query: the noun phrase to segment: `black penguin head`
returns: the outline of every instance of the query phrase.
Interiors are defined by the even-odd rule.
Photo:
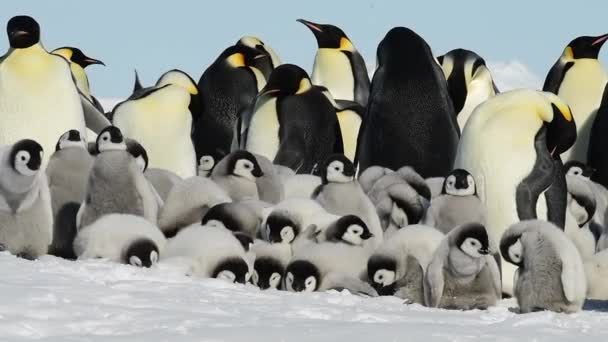
[[[588,179],[590,179],[593,174],[596,170],[588,165],[579,161],[575,160],[571,160],[564,164],[564,168],[566,175],[575,176],[579,176]]]
[[[270,257],[261,257],[255,259],[254,266],[254,271],[252,277],[252,282],[262,290],[271,288],[274,289],[279,289],[284,271],[284,267],[277,259]]]
[[[305,260],[296,260],[289,264],[285,272],[285,290],[293,292],[313,292],[317,290],[320,284],[320,273],[318,268],[310,262]]]
[[[216,267],[212,273],[212,278],[222,279],[232,283],[238,283],[245,284],[249,279],[249,269],[247,264],[242,258],[238,257],[234,257],[232,258],[228,258],[219,263]]]
[[[576,125],[569,106],[555,96],[548,94],[553,100],[551,104],[553,114],[553,118],[549,123],[545,123],[547,130],[546,134],[547,146],[550,154],[555,158],[562,153],[569,149],[574,143],[576,141],[577,135]]]
[[[268,217],[266,221],[266,227],[268,239],[271,243],[289,243],[293,242],[301,230],[299,226],[295,221],[288,217],[275,213],[271,213]]]
[[[229,47],[223,51],[219,58],[220,60],[224,61],[225,64],[231,68],[246,68],[250,67],[254,65],[257,59],[261,59],[268,58],[268,55],[261,52],[255,49],[241,44],[239,44]]]
[[[55,152],[69,147],[86,148],[85,143],[82,139],[80,132],[73,129],[68,131],[61,135],[56,145]]]
[[[459,229],[455,237],[455,245],[463,252],[473,258],[478,258],[491,253],[490,252],[489,237],[487,231],[484,226],[478,223],[468,223],[455,229]]]
[[[508,262],[521,267],[523,264],[523,246],[520,240],[522,234],[512,234],[510,235],[504,235],[500,243],[500,251],[503,258]]]
[[[374,255],[368,260],[367,269],[368,281],[373,288],[377,291],[379,295],[386,296],[393,295],[396,290],[395,282],[396,284],[397,263],[394,258],[383,255]]]
[[[71,47],[62,47],[54,50],[51,52],[54,54],[60,55],[83,68],[85,68],[90,65],[101,65],[106,66],[102,61],[86,56],[79,48]]]
[[[257,38],[252,36],[243,36],[235,45],[240,45],[255,49],[262,55],[265,55],[266,57],[261,57],[255,58],[252,65],[262,72],[264,75],[265,79],[268,79],[273,69],[280,64],[280,62],[272,49],[264,44],[264,42]]]
[[[221,203],[214,206],[208,210],[202,220],[202,225],[206,225],[219,227],[227,229],[234,232],[243,231],[244,229],[236,218],[237,208],[234,203],[230,202],[231,203]]]
[[[233,232],[234,237],[236,238],[246,251],[249,251],[250,247],[253,243],[253,239],[249,234],[242,232],[236,231],[238,232]]]
[[[468,85],[476,76],[477,71],[486,66],[485,60],[472,51],[463,49],[454,49],[444,55],[437,58],[443,69],[447,80],[448,88],[456,113],[460,112],[464,106],[468,92]]]
[[[41,167],[43,156],[43,149],[41,145],[33,140],[25,139],[19,141],[12,146],[10,154],[10,161],[12,169],[24,176],[32,176],[37,174]]]
[[[312,84],[308,75],[302,68],[292,64],[282,64],[273,70],[265,87],[260,92],[257,97],[268,95],[272,95],[278,97],[299,94],[306,92],[312,89]]]
[[[323,184],[334,183],[346,183],[354,181],[355,172],[355,168],[353,164],[347,157],[342,154],[334,154],[325,160],[321,169],[321,176]]]
[[[11,48],[18,49],[25,49],[39,43],[40,39],[40,26],[32,17],[26,16],[14,16],[7,22],[7,32]]]
[[[581,58],[597,59],[601,48],[608,39],[608,34],[598,36],[584,36],[578,37],[570,42],[564,51],[564,57],[572,59],[583,59]]]
[[[149,161],[146,149],[138,142],[132,139],[127,139],[126,145],[127,147],[127,152],[129,152],[135,160],[136,163],[139,167],[142,172],[145,172],[147,169]]]
[[[131,265],[139,267],[144,267],[149,268],[157,262],[159,258],[159,252],[158,247],[155,242],[149,239],[143,239],[143,238],[134,241],[130,244],[125,253],[124,262]]]
[[[431,49],[423,38],[409,28],[401,27],[395,27],[389,31],[379,45],[377,51],[377,57],[378,65],[381,66],[388,64],[395,65],[411,65],[413,69],[418,65],[420,61],[426,61],[432,57]]]
[[[114,126],[108,126],[101,131],[98,136],[96,142],[97,153],[115,150],[126,150],[127,146],[124,140],[122,133],[118,127]]]
[[[345,242],[349,244],[358,246],[362,245],[364,241],[373,237],[368,227],[362,219],[354,215],[347,215],[340,218],[329,227],[327,232],[330,236],[327,236],[328,240],[334,242]]]
[[[315,23],[301,19],[296,20],[308,27],[315,36],[319,48],[337,49],[349,51],[353,51],[354,48],[351,42],[344,32],[339,28],[335,26],[327,24],[321,24]]]
[[[461,169],[455,169],[445,178],[442,190],[442,194],[446,194],[456,196],[467,196],[476,195],[476,186],[474,180],[472,176],[468,171]]]
[[[253,154],[247,151],[243,150],[239,150],[234,152],[229,156],[228,165],[228,169],[230,174],[238,177],[242,177],[250,180],[255,182],[255,179],[264,175],[259,165],[257,160]]]

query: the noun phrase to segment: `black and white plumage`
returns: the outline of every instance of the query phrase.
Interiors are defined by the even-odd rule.
[[[369,259],[367,266],[368,281],[380,295],[393,295],[406,300],[410,303],[424,304],[424,293],[423,288],[424,272],[431,261],[434,253],[445,236],[438,230],[432,227],[421,225],[410,225],[398,231],[382,244]]]
[[[255,259],[253,267],[253,271],[251,279],[253,284],[263,289],[281,289],[283,281],[283,277],[285,269],[291,258],[292,252],[290,245],[284,244],[270,243],[259,239],[254,241],[249,250],[255,255]]]
[[[197,170],[197,175],[203,177],[209,177],[214,167],[217,162],[212,155],[203,155],[199,160],[199,164]]]
[[[424,283],[425,302],[427,306],[461,310],[484,309],[494,305],[501,297],[501,281],[499,268],[493,255],[495,251],[490,238],[484,226],[477,223],[471,223],[462,225],[454,229],[447,234],[435,252],[431,261],[427,268]]]
[[[88,259],[103,258],[115,262],[141,267],[150,267],[157,262],[162,255],[166,246],[166,240],[159,228],[142,217],[128,214],[110,214],[102,217],[90,225],[79,230],[74,242],[74,251],[79,259]]]
[[[261,219],[254,209],[248,205],[240,202],[228,202],[218,204],[210,208],[205,214],[202,220],[202,225],[221,227],[234,232],[241,232],[253,238],[255,237],[261,224]]]
[[[588,258],[595,254],[597,245],[604,230],[594,219],[597,205],[595,194],[592,187],[594,183],[582,176],[566,175],[568,194],[568,205],[567,209],[570,215],[575,219],[577,224],[572,224],[566,225],[565,230],[566,235],[570,238],[577,248],[583,260]]]
[[[257,183],[258,178],[264,176],[264,174],[256,158],[252,153],[242,150],[238,150],[229,154],[214,167],[210,177],[214,182],[224,189],[233,200],[259,199]]]
[[[28,259],[35,259],[47,253],[48,247],[51,243],[53,230],[53,218],[50,194],[46,176],[41,170],[43,158],[43,147],[34,140],[24,139],[14,144],[0,147],[0,243],[4,249],[15,255]]]
[[[522,313],[546,310],[570,313],[580,311],[585,300],[587,287],[585,271],[581,257],[576,247],[561,230],[551,223],[538,220],[528,220],[512,225],[504,234],[501,239],[500,246],[501,253],[504,259],[518,267],[514,281],[514,293]]]
[[[259,70],[264,76],[267,81],[273,69],[281,65],[281,61],[279,57],[273,49],[269,45],[262,41],[258,38],[253,36],[242,36],[236,44],[238,45],[246,46],[255,50],[261,53],[264,57],[255,58],[252,62],[252,66]]]
[[[315,231],[315,241],[325,241],[337,243],[343,243],[355,246],[361,246],[368,243],[368,241],[375,236],[370,230],[367,225],[360,217],[353,215],[346,215],[339,218],[334,222],[327,226],[324,230]]]

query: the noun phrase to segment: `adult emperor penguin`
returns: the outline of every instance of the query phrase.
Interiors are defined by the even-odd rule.
[[[98,132],[110,123],[104,115],[96,109],[90,101],[80,93],[74,80],[68,63],[63,57],[46,52],[40,41],[40,25],[30,16],[15,16],[8,21],[7,30],[10,46],[9,51],[0,59],[0,115],[2,119],[0,125],[0,145],[11,144],[26,137],[34,139],[47,151],[53,150],[59,136],[70,129],[76,129],[86,138],[86,127]],[[51,153],[47,153],[42,164],[45,168]]]
[[[437,248],[426,270],[424,282],[424,288],[425,302],[427,306],[461,310],[480,309],[484,310],[493,305],[501,298],[500,270],[494,257],[494,246],[484,226],[477,223],[469,223],[458,227],[449,232]]]
[[[230,152],[233,138],[234,128],[240,110],[249,105],[266,83],[266,79],[260,70],[253,66],[254,62],[257,58],[267,58],[269,56],[245,45],[235,45],[224,50],[211,66],[206,69],[198,82],[199,96],[202,105],[202,109],[193,127],[192,137],[196,150],[197,160],[206,155],[210,155],[217,162]]]
[[[41,169],[43,154],[43,147],[33,140],[25,139],[14,144],[0,147],[0,244],[3,250],[6,250],[15,255],[28,259],[35,259],[47,253],[52,238],[53,220],[50,194],[46,178]]]
[[[240,38],[236,45],[242,45],[251,48],[255,49],[264,54],[268,55],[269,58],[257,58],[253,60],[252,66],[261,71],[267,81],[273,69],[280,65],[281,61],[279,57],[273,49],[258,38],[253,36],[245,36]]]
[[[110,214],[102,217],[90,225],[80,230],[74,241],[74,250],[79,259],[103,258],[115,262],[133,265],[139,267],[150,267],[158,261],[163,255],[166,243],[166,239],[158,227],[141,217],[127,214]]]
[[[539,220],[526,220],[513,225],[506,231],[500,242],[500,249],[504,259],[513,264],[518,266],[514,281],[514,294],[517,299],[521,313],[526,313],[544,310],[569,313],[580,311],[585,300],[586,292],[586,276],[582,260],[576,248],[563,232],[554,225],[548,222]]]
[[[608,80],[608,74],[597,58],[601,48],[608,38],[608,34],[600,36],[582,36],[571,41],[566,47],[558,60],[549,71],[542,90],[554,93],[564,100],[571,108],[573,117],[577,124],[577,138],[573,147],[562,156],[565,161],[573,159],[586,162],[591,129],[594,121],[595,115],[600,103],[604,89]]]
[[[435,251],[443,240],[444,236],[441,232],[434,228],[422,225],[411,225],[398,231],[383,243],[373,255],[369,258],[367,266],[368,281],[380,295],[394,295],[405,300],[409,303],[416,303],[424,305],[423,279],[427,266],[431,261]]]
[[[260,154],[273,161],[273,163],[289,167],[299,173],[310,173],[315,165],[322,162],[333,153],[343,153],[343,148],[340,127],[334,108],[322,91],[313,86],[306,72],[298,66],[291,64],[283,64],[275,69],[263,90],[259,94],[253,110],[249,113],[245,113],[239,122],[237,131],[241,133],[240,146],[253,153]]]
[[[373,78],[365,122],[362,128],[358,151],[360,173],[373,164],[395,170],[406,165],[411,166],[425,178],[439,176],[446,176],[452,169],[458,141],[459,130],[446,82],[441,69],[425,40],[413,31],[403,27],[397,27],[390,30],[378,46],[377,53],[378,66]]]
[[[490,71],[486,65],[485,60],[473,51],[462,49],[454,49],[443,55],[438,57],[448,84],[448,88],[454,107],[461,132],[467,120],[472,112],[479,104],[496,95],[498,91],[493,81]]]
[[[497,243],[505,230],[512,224],[527,219],[547,219],[563,227],[566,213],[566,194],[565,179],[554,160],[571,146],[576,138],[576,126],[570,110],[563,100],[551,93],[528,90],[516,90],[500,94],[478,106],[470,117],[460,141],[454,167],[467,170],[475,180],[479,197],[487,209],[488,230],[493,241]],[[514,268],[509,264],[502,263],[503,291],[511,295]],[[558,192],[546,191],[549,187],[561,183],[565,186]],[[504,167],[504,160],[509,160],[509,167]]]
[[[101,104],[91,93],[89,81],[85,69],[87,66],[94,65],[105,65],[102,61],[86,56],[80,49],[73,47],[61,47],[52,51],[53,54],[59,55],[67,59],[70,65],[70,69],[74,77],[77,86],[81,93],[91,101],[100,112],[104,113],[104,110]]]
[[[131,97],[115,106],[112,112],[112,120],[114,125],[119,128],[125,136],[136,140],[144,146],[148,154],[150,167],[166,169],[175,173],[182,178],[190,177],[196,175],[197,163],[195,151],[190,135],[192,127],[192,114],[190,110],[191,101],[198,92],[196,85],[185,73],[183,79],[171,78],[167,76],[160,76],[161,85],[143,89],[134,93]]]
[[[608,130],[608,84],[604,90],[601,102],[591,128],[587,158],[588,162],[587,163],[594,171],[590,179],[608,188],[608,154],[606,151],[605,147],[608,142],[606,137],[606,133]]]
[[[312,32],[317,40],[318,48],[315,58],[311,79],[314,84],[323,86],[329,89],[334,98],[344,100],[354,101],[365,107],[368,101],[370,84],[369,76],[363,58],[353,45],[351,41],[341,29],[332,25],[315,23],[298,18],[299,22],[307,26]]]

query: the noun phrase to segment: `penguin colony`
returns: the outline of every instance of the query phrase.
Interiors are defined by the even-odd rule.
[[[608,74],[596,58],[608,35],[576,38],[570,42],[548,74],[542,90],[523,89],[500,93],[483,58],[471,50],[457,49],[436,57],[428,43],[413,30],[399,26],[390,30],[377,46],[377,67],[370,82],[363,58],[345,32],[337,26],[297,20],[313,33],[318,45],[311,74],[296,65],[283,64],[274,50],[258,38],[246,36],[224,49],[196,82],[180,69],[166,71],[153,86],[144,87],[137,76],[132,95],[111,109],[103,109],[93,94],[84,68],[104,64],[74,47],[62,47],[49,52],[41,45],[41,26],[30,16],[15,16],[6,24],[10,49],[0,60],[0,249],[32,261],[45,254],[71,259],[101,258],[138,267],[172,266],[187,276],[218,279],[270,289],[298,292],[345,290],[364,296],[396,296],[408,303],[455,310],[486,309],[505,297],[514,296],[522,313],[544,310],[570,313],[581,310],[585,298],[608,299],[608,154],[605,140],[608,126]]]

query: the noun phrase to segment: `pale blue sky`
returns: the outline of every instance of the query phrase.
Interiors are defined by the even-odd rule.
[[[473,49],[487,60],[496,62],[521,61],[542,79],[561,52],[566,43],[578,35],[597,35],[608,32],[608,2],[604,1],[534,1],[444,1],[402,1],[307,0],[294,2],[274,0],[190,1],[183,0],[157,1],[100,0],[18,1],[11,0],[0,3],[0,20],[3,26],[12,15],[24,14],[33,15],[41,25],[44,45],[49,49],[65,45],[78,46],[89,56],[103,60],[108,67],[93,66],[88,70],[93,91],[98,97],[115,97],[129,95],[133,82],[133,68],[138,69],[144,83],[151,84],[163,72],[172,68],[180,68],[192,75],[195,81],[223,49],[237,41],[241,35],[256,35],[273,47],[285,62],[298,64],[310,71],[317,43],[309,30],[295,20],[299,18],[341,26],[370,64],[375,64],[375,51],[378,43],[392,26],[406,26],[412,28],[427,40],[436,55],[458,47]],[[9,46],[5,36],[2,40],[4,50]]]

